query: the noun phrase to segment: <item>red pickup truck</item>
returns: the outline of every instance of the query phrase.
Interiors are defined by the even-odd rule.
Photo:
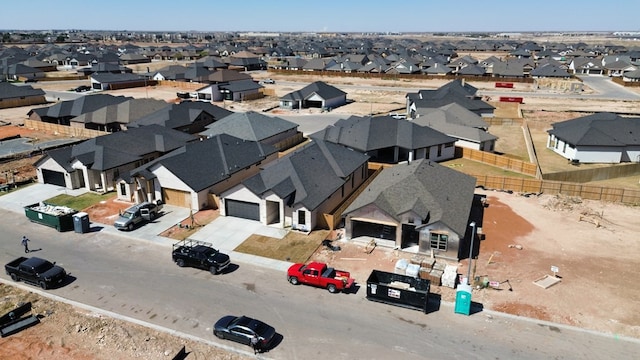
[[[301,283],[318,287],[325,288],[330,292],[333,293],[351,288],[355,281],[350,277],[350,273],[345,271],[335,269],[326,265],[328,264],[317,262],[311,262],[307,264],[296,263],[289,268],[287,273],[288,281],[295,286]]]

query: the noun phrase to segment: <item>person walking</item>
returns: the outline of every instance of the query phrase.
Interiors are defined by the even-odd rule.
[[[30,240],[25,236],[23,236],[22,239],[21,243],[24,247],[24,249],[25,253],[29,253],[28,243]]]
[[[258,346],[259,340],[257,335],[254,335],[251,339],[251,345],[254,351],[254,355],[258,353],[259,351]]]

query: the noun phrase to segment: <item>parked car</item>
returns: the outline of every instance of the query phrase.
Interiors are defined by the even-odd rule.
[[[259,320],[244,316],[238,316],[228,315],[221,318],[215,323],[213,331],[214,335],[221,339],[226,339],[247,345],[251,345],[251,339],[256,336],[258,340],[257,347],[262,350],[266,349],[271,345],[276,333],[275,329],[271,326]]]
[[[81,85],[73,89],[73,91],[78,92],[86,92],[91,90],[92,88],[89,86],[85,85]]]
[[[174,244],[173,243],[172,260],[180,267],[189,266],[207,270],[214,275],[219,273],[230,265],[230,260],[229,256],[214,248],[212,244],[200,241],[186,239]]]
[[[13,281],[22,281],[40,286],[44,290],[51,288],[63,282],[67,275],[65,269],[47,260],[41,258],[35,257],[28,258],[24,257],[19,257],[5,265],[5,272],[10,276]]]
[[[114,227],[119,230],[126,230],[131,231],[138,225],[146,221],[153,221],[158,215],[163,206],[161,200],[156,202],[144,202],[132,206],[123,212],[114,223]]]
[[[267,78],[262,81],[263,84],[275,84],[275,80],[271,79],[272,78]]]

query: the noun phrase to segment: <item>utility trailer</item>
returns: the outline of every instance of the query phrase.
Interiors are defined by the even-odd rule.
[[[427,313],[428,302],[430,287],[430,281],[426,279],[422,279],[410,276],[375,270],[373,270],[367,280],[367,294],[366,298],[369,300],[424,311],[422,312]]]

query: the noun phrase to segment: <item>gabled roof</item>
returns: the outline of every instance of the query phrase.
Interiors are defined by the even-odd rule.
[[[373,204],[387,215],[401,222],[402,215],[413,212],[420,216],[424,226],[439,222],[443,223],[461,236],[465,234],[473,202],[476,181],[474,177],[424,159],[405,164],[401,164],[386,168],[379,174],[344,212],[346,214]]]
[[[67,169],[76,160],[93,170],[104,171],[142,160],[145,155],[158,152],[164,154],[198,138],[183,132],[156,125],[149,126],[117,132],[90,139],[69,148],[64,148],[47,151],[47,155],[52,158]]]
[[[130,73],[94,73],[90,75],[92,79],[100,83],[112,83],[125,82],[140,81],[145,79],[139,75]]]
[[[7,82],[0,82],[0,99],[9,99],[25,97],[40,96],[45,96],[45,92],[41,89],[35,89],[29,85],[18,86]]]
[[[91,112],[85,113],[70,120],[71,122],[100,124],[105,125],[111,123],[115,123],[128,124],[170,105],[162,100],[141,98],[143,99],[133,99],[116,104],[106,106]]]
[[[232,92],[241,92],[253,90],[258,90],[265,87],[252,80],[251,78],[248,79],[232,81],[228,83],[219,85],[219,88],[222,89],[228,90]]]
[[[548,65],[541,66],[534,69],[530,73],[531,76],[546,77],[556,77],[567,78],[571,76],[567,71],[555,65],[547,64]]]
[[[171,104],[159,110],[141,118],[129,124],[129,127],[135,127],[146,126],[152,124],[156,124],[175,129],[191,124],[195,121],[204,113],[211,115],[215,120],[220,119],[233,113],[233,112],[207,102],[197,102],[184,102],[177,104]]]
[[[328,142],[315,140],[302,147],[266,165],[259,173],[243,182],[244,186],[258,196],[264,196],[271,191],[281,198],[286,199],[288,205],[294,207],[300,205],[309,210],[317,209],[330,196],[344,185],[349,175],[359,168],[367,163],[368,156],[339,145]]]
[[[216,83],[225,82],[231,82],[243,80],[252,80],[252,78],[249,74],[227,69],[219,69],[208,75],[208,81]]]
[[[281,97],[280,99],[283,100],[301,101],[307,99],[315,94],[325,99],[331,99],[346,95],[346,93],[339,89],[325,83],[321,81],[316,81],[297,91],[292,92]]]
[[[244,140],[227,134],[218,134],[213,137],[189,143],[141,167],[131,171],[131,176],[142,175],[147,178],[156,168],[164,167],[193,190],[197,192],[230,178],[234,174],[262,161],[267,157],[277,151],[274,147],[257,142]]]
[[[419,116],[412,121],[420,125],[434,129],[454,138],[479,143],[498,139],[497,137],[487,132],[488,124],[479,116],[456,103],[452,103],[438,108],[423,108],[418,111]]]
[[[615,147],[626,146],[640,146],[640,118],[630,118],[622,117],[613,113],[603,112],[552,124],[552,129],[548,133],[574,146],[611,146]]]
[[[46,112],[40,116],[52,117],[50,118],[73,117],[86,113],[91,112],[103,107],[113,104],[116,104],[133,99],[131,97],[115,96],[108,94],[93,94],[89,95],[85,95],[73,100],[59,102],[46,108]]]
[[[244,112],[234,113],[219,120],[207,126],[207,130],[200,133],[200,135],[210,137],[220,134],[228,134],[245,140],[258,141],[262,141],[271,137],[297,128],[299,125],[278,117],[273,117],[252,111]]]
[[[318,139],[346,146],[364,153],[369,151],[395,147],[400,147],[406,149],[416,149],[455,142],[457,140],[434,129],[422,126],[406,120],[399,120],[389,116],[373,117],[364,117],[352,116],[346,119],[339,120],[333,125],[311,135],[311,139]]]

